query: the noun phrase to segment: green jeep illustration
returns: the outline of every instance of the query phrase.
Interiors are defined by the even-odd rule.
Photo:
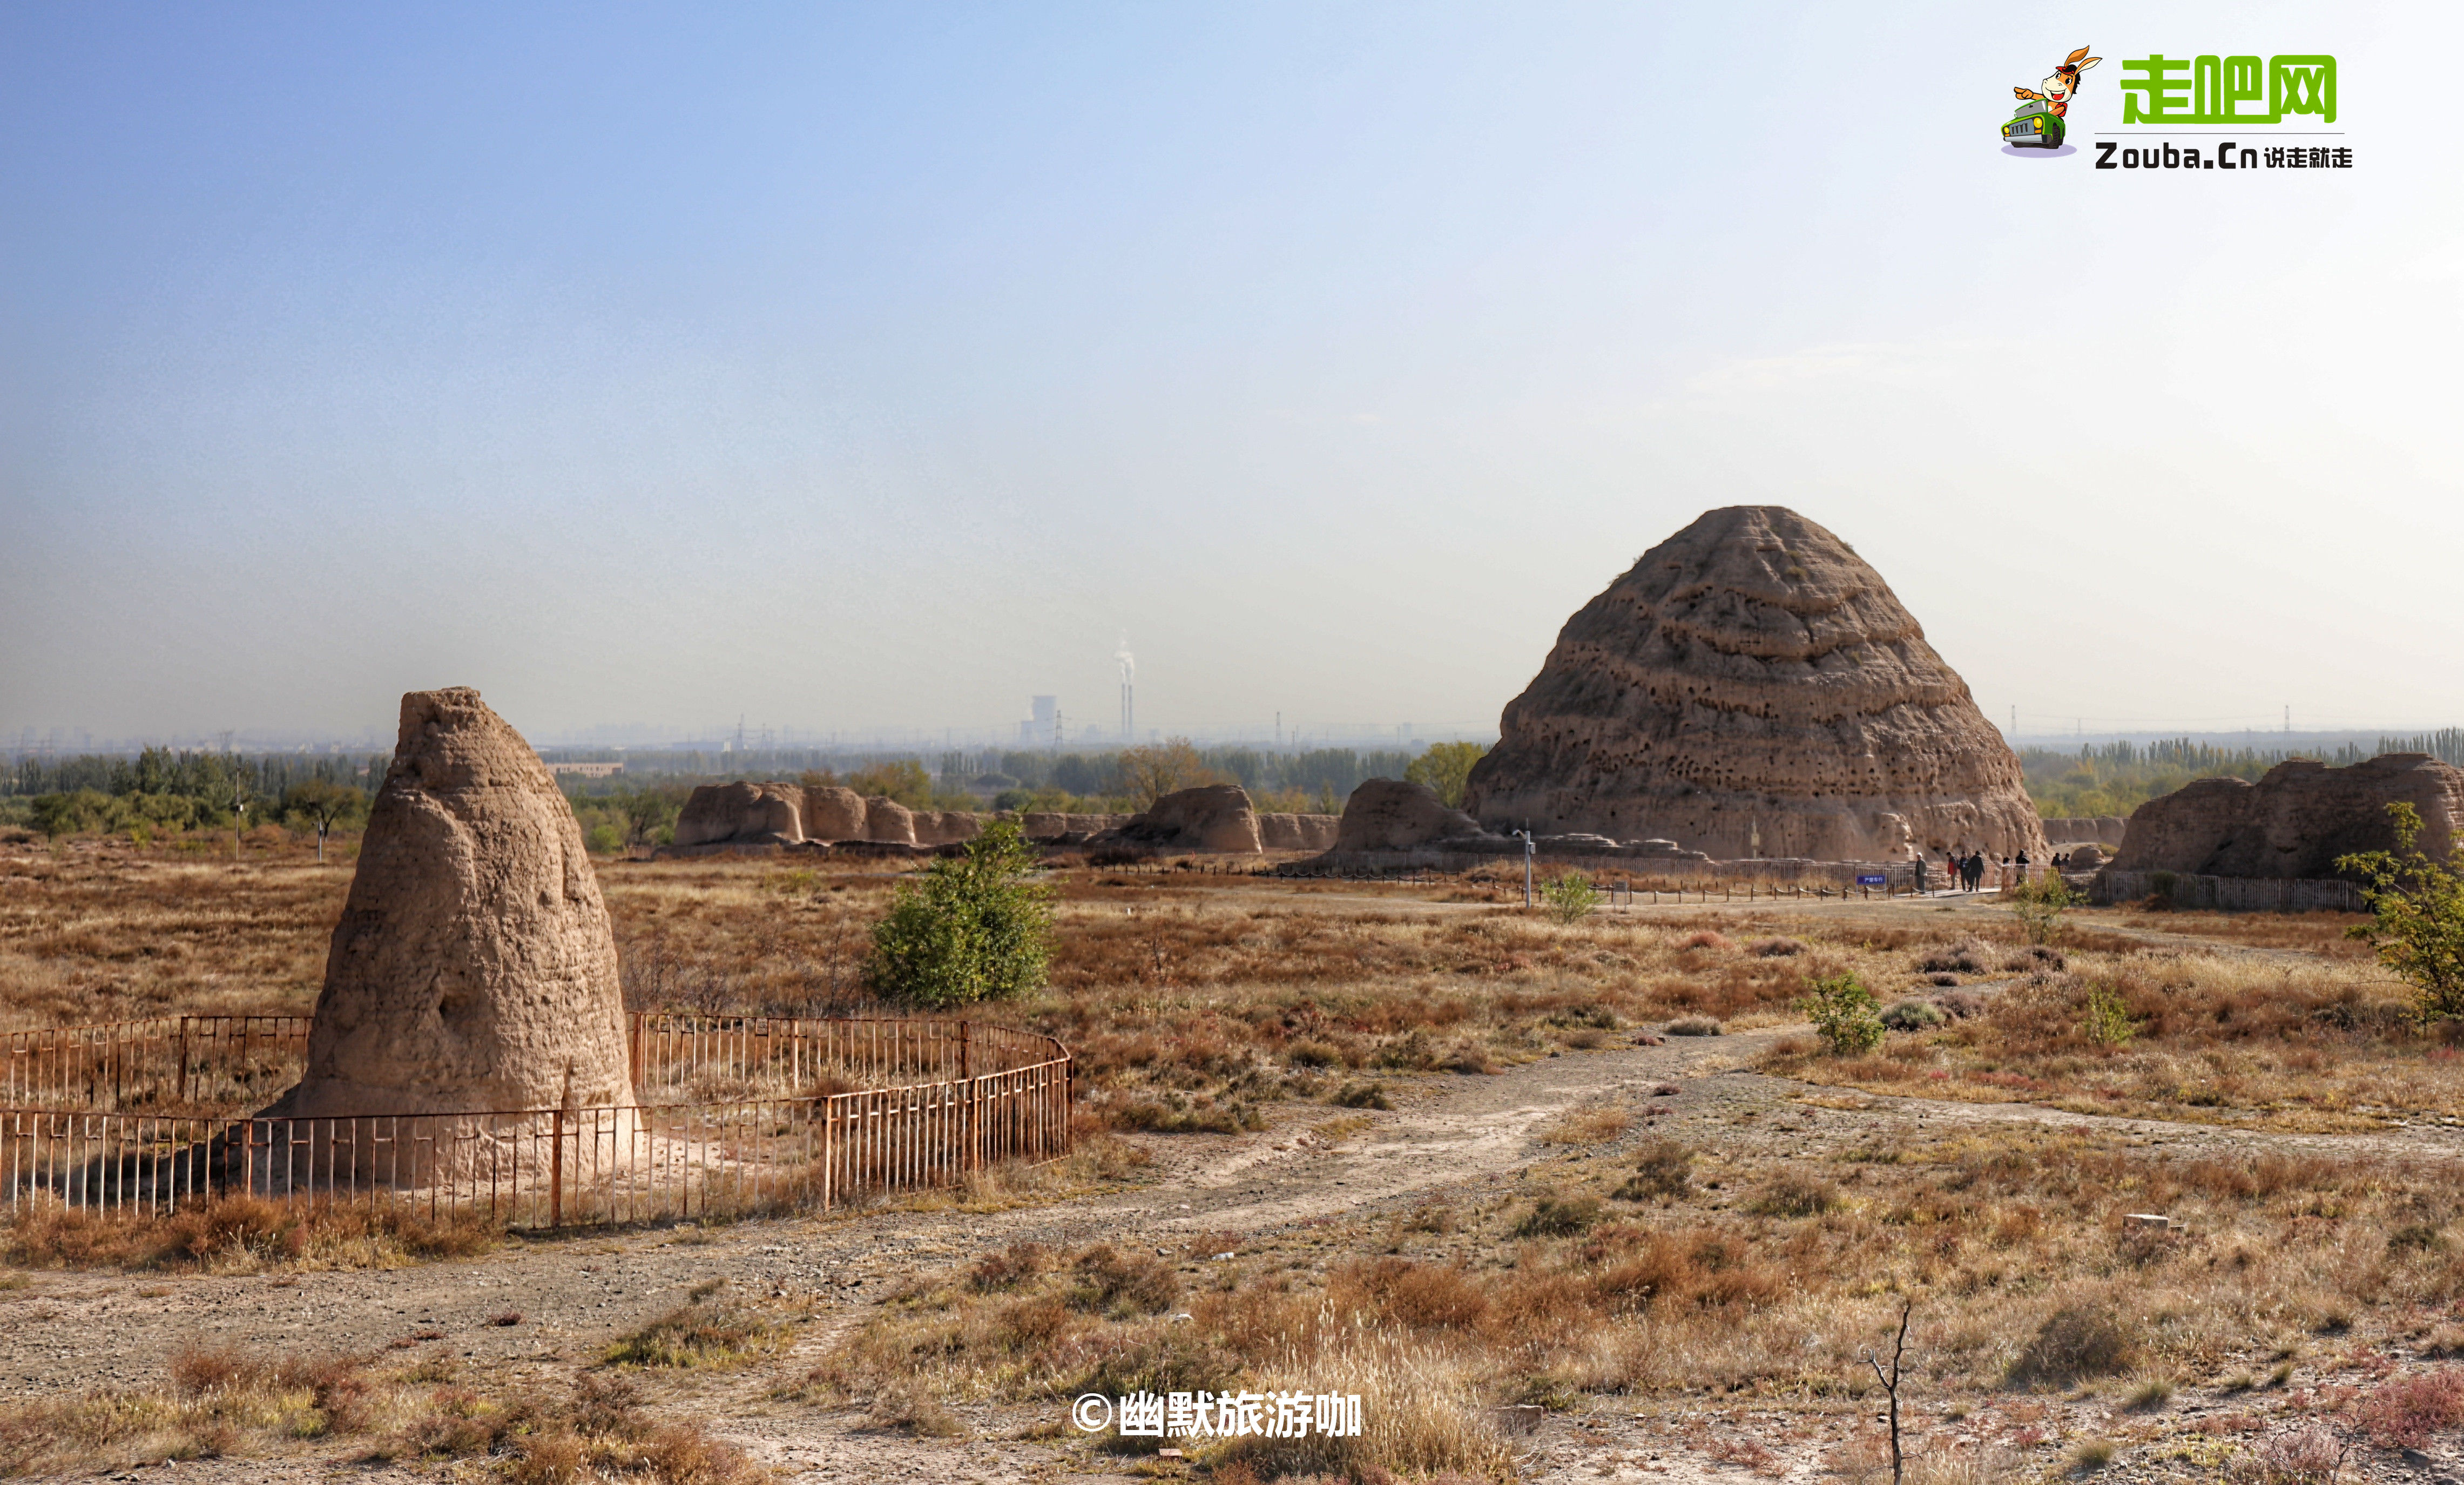
[[[2057,148],[2062,144],[2065,128],[2062,117],[2050,112],[2042,100],[2032,100],[2021,103],[2011,120],[2000,127],[2006,143],[2014,147],[2034,146],[2049,149]]]

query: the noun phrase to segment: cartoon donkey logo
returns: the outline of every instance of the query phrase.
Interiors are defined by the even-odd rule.
[[[2055,70],[2053,75],[2043,79],[2041,93],[2023,87],[2014,87],[2013,94],[2017,99],[2044,103],[2048,112],[2057,117],[2065,117],[2068,104],[2079,85],[2081,71],[2098,64],[2102,58],[2088,55],[2088,48],[2083,46],[2070,54]]]

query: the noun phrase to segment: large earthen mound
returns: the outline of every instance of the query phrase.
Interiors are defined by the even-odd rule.
[[[2305,759],[2278,764],[2255,784],[2233,778],[2205,778],[2142,805],[2130,817],[2122,849],[2112,864],[2117,872],[2163,871],[2236,877],[2324,878],[2335,875],[2335,860],[2343,854],[2394,847],[2387,804],[2410,803],[2424,823],[2416,848],[2442,861],[2453,850],[2464,822],[2464,772],[2427,754],[2387,754],[2342,769]]]
[[[864,800],[868,839],[871,842],[900,844],[912,846],[918,844],[914,811],[886,796],[869,796]]]
[[[1167,793],[1103,837],[1101,843],[1121,843],[1153,849],[1232,853],[1257,853],[1264,850],[1258,817],[1244,789],[1237,785],[1212,785]]]
[[[613,934],[575,818],[553,778],[525,741],[465,687],[405,696],[396,753],[373,805],[342,917],[333,934],[302,1079],[269,1114],[295,1118],[606,1107],[632,1103],[624,1014]]]
[[[674,844],[681,847],[719,844],[795,844],[806,838],[801,822],[805,791],[789,785],[736,782],[694,787],[681,811],[675,829]]]
[[[1333,849],[1339,852],[1409,851],[1445,839],[1482,836],[1480,826],[1468,813],[1446,807],[1431,786],[1386,779],[1363,781],[1349,796],[1339,821]]]
[[[1744,506],[1712,510],[1654,549],[1569,621],[1533,683],[1504,710],[1501,742],[1471,769],[1466,809],[1490,830],[1663,837],[1716,857],[1791,856],[1857,861],[1905,857],[1914,848],[2044,853],[2045,842],[2014,756],[1879,574],[1826,529],[1782,507]]]
[[[831,786],[812,786],[803,788],[803,826],[806,839],[828,842],[867,839],[865,800],[852,789]]]

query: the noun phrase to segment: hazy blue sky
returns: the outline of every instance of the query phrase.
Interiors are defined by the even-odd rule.
[[[2207,5],[1933,6],[1293,5],[134,7],[78,2],[0,12],[0,739],[58,725],[120,736],[388,727],[401,690],[467,682],[539,738],[608,722],[857,728],[1004,725],[1042,691],[1086,720],[1111,720],[1118,637],[1138,653],[1141,728],[1371,720],[1491,725],[1575,607],[1706,506],[1781,501],[1829,525],[1878,565],[1993,717],[2195,726],[2464,722],[2456,595],[2464,196],[2453,156],[2457,7]],[[2120,59],[2157,53],[2334,53],[2349,171],[2168,174],[2001,153],[2012,96],[2081,43],[2102,55],[2072,115],[2079,136],[2120,123]]]

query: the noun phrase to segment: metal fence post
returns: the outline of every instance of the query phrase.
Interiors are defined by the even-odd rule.
[[[959,1024],[958,1051],[960,1086],[963,1099],[957,1134],[961,1143],[960,1168],[962,1172],[975,1170],[979,1165],[978,1134],[978,1090],[973,1080],[972,1058],[972,1021],[962,1020]]]

